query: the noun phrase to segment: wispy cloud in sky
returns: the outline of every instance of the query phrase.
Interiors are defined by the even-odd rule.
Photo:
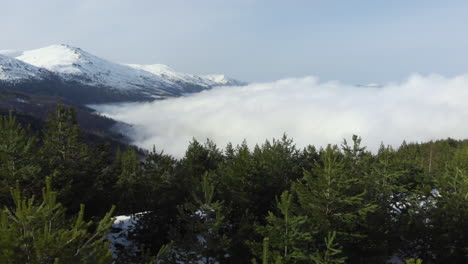
[[[337,82],[321,82],[315,77],[287,79],[266,83],[255,83],[240,87],[223,87],[185,97],[147,103],[94,106],[101,112],[108,116],[133,125],[132,129],[124,132],[129,133],[135,144],[148,149],[154,145],[159,149],[179,157],[183,155],[189,141],[193,138],[202,141],[208,138],[212,139],[222,148],[229,142],[239,144],[245,139],[251,144],[262,143],[265,139],[280,138],[284,132],[301,147],[311,144],[318,146],[323,146],[329,143],[338,144],[345,138],[350,138],[354,133],[364,138],[363,142],[372,150],[377,149],[381,142],[397,146],[404,141],[419,141],[451,137],[459,139],[466,138],[468,134],[468,74],[451,78],[435,75],[424,76],[414,75],[401,83],[391,83],[378,87],[358,87]]]

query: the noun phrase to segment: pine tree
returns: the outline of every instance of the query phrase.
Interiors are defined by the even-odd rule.
[[[46,182],[46,186],[43,190],[42,201],[38,202],[33,197],[28,199],[23,198],[20,188],[12,189],[11,194],[15,204],[13,208],[6,208],[0,211],[0,263],[11,264],[58,264],[111,263],[111,254],[106,236],[112,223],[111,215],[113,210],[109,211],[102,220],[95,224],[84,221],[84,205],[82,205],[78,214],[74,219],[68,219],[65,213],[66,209],[57,201],[57,193],[52,191],[50,177]]]
[[[404,172],[404,174],[400,176],[399,184],[403,185],[409,190],[417,189],[417,187],[425,180],[424,173],[424,169],[423,152],[419,144],[409,143],[403,142],[395,154],[395,162],[398,166],[398,170]]]
[[[330,232],[337,231],[337,240],[344,246],[347,244],[355,244],[366,235],[361,228],[361,223],[365,220],[367,215],[375,210],[376,206],[370,202],[364,200],[365,191],[358,188],[361,184],[360,179],[349,175],[345,167],[345,162],[342,155],[336,146],[329,146],[321,152],[319,161],[316,161],[311,171],[305,171],[303,179],[295,184],[293,188],[297,194],[300,212],[308,217],[308,223],[312,232],[317,232],[319,237],[324,237]]]
[[[142,197],[145,191],[144,189],[147,183],[145,181],[142,177],[143,173],[142,168],[137,156],[136,151],[132,148],[131,148],[121,154],[119,158],[120,162],[120,173],[116,182],[115,189],[118,197],[119,213],[130,214],[141,211],[143,209],[140,203],[143,203]]]
[[[117,167],[114,161],[116,156],[112,149],[111,143],[106,142],[106,143],[98,145],[95,149],[92,149],[91,157],[93,157],[92,162],[92,172],[95,176],[91,187],[88,187],[92,190],[89,197],[87,209],[87,214],[95,216],[102,216],[104,212],[103,212],[102,208],[107,208],[117,203],[117,199],[114,196],[114,187],[118,178],[115,176],[120,174],[120,171]]]
[[[196,184],[207,171],[213,171],[217,169],[223,159],[222,152],[219,150],[214,142],[210,140],[208,140],[203,144],[194,139],[190,143],[188,147],[184,157],[181,161],[181,166],[185,175],[189,177],[193,180],[192,184]]]
[[[136,154],[123,153],[119,155],[118,163],[119,170],[126,173],[120,175],[119,185],[116,185],[116,195],[121,201],[117,206],[123,208],[118,212],[126,214],[144,211],[145,213],[140,215],[138,219],[138,228],[131,231],[127,238],[138,248],[143,248],[140,253],[148,252],[150,256],[151,254],[170,242],[170,237],[175,231],[180,229],[178,221],[179,211],[176,206],[184,204],[187,198],[185,192],[189,189],[193,189],[193,186],[184,185],[184,176],[179,170],[179,162],[171,156],[157,151],[154,146],[153,149],[142,162],[138,161]],[[123,257],[129,259],[136,263],[142,263],[146,261],[145,254],[128,255],[128,250],[123,249],[118,252],[119,258]],[[127,155],[131,157],[124,166],[123,160],[128,159]]]
[[[433,204],[426,220],[431,239],[429,241],[430,249],[438,263],[462,263],[468,261],[468,200],[468,172],[457,167],[448,166],[445,173],[435,178],[436,188],[427,196],[431,196]]]
[[[302,263],[311,258],[310,245],[312,240],[312,236],[310,232],[307,232],[304,226],[307,220],[307,216],[298,216],[293,213],[293,196],[289,191],[285,191],[277,202],[278,216],[271,211],[266,218],[267,225],[263,226],[259,226],[256,228],[258,233],[263,237],[267,237],[269,242],[270,261],[275,261],[279,259],[285,264],[294,263]],[[260,248],[262,247],[256,243],[250,243],[253,250],[257,255],[261,255]]]
[[[345,263],[346,259],[346,257],[341,257],[342,251],[339,247],[339,245],[335,242],[336,232],[329,232],[324,240],[325,244],[325,249],[322,251],[317,251],[313,254],[311,258],[314,264],[340,264]]]
[[[94,178],[98,176],[91,171],[93,165],[91,156],[87,145],[82,142],[76,115],[76,110],[72,107],[68,108],[59,104],[55,112],[51,112],[46,122],[46,126],[44,132],[43,146],[41,149],[41,155],[44,159],[44,166],[52,181],[53,188],[57,189],[59,198],[67,208],[78,209],[80,205],[75,201],[86,201],[91,191],[89,187],[93,185]]]
[[[227,217],[232,224],[230,236],[232,242],[229,254],[236,257],[231,263],[247,263],[253,257],[248,253],[250,250],[244,242],[248,240],[254,241],[258,238],[253,226],[254,221],[264,220],[265,215],[270,209],[270,204],[268,204],[268,208],[262,208],[258,210],[265,202],[273,204],[268,198],[263,196],[263,191],[268,189],[265,183],[266,179],[261,175],[259,166],[245,140],[243,143],[230,150],[231,154],[217,171],[218,177],[214,179],[217,184],[218,195],[220,199],[226,201],[226,207],[230,208],[229,213]]]
[[[230,240],[226,235],[226,231],[228,224],[225,217],[226,212],[222,202],[214,199],[215,187],[211,182],[209,178],[209,174],[205,173],[202,178],[198,190],[193,196],[193,201],[190,201],[179,207],[180,211],[180,220],[182,223],[182,228],[178,234],[174,238],[174,254],[178,256],[180,261],[187,263],[196,263],[213,264],[217,262],[222,262],[227,256],[225,254],[230,244]]]
[[[263,240],[262,246],[262,250],[261,255],[262,264],[268,264],[270,263],[281,264],[283,263],[281,257],[277,256],[275,260],[272,261],[274,262],[270,262],[271,257],[272,258],[270,254],[269,237],[265,237]],[[255,258],[251,260],[252,264],[258,264],[257,260]]]
[[[369,214],[365,223],[365,227],[367,239],[358,245],[357,252],[367,261],[375,263],[388,261],[388,256],[391,256],[398,251],[400,244],[400,234],[398,231],[401,227],[400,223],[397,221],[399,212],[395,209],[400,207],[404,203],[401,199],[407,191],[404,185],[400,183],[400,179],[405,173],[395,161],[395,150],[390,146],[384,146],[382,143],[377,153],[373,158],[364,174],[364,181],[366,192],[364,199],[367,201],[371,201],[377,205],[375,212]]]
[[[0,205],[5,204],[9,197],[9,188],[14,186],[17,181],[23,186],[26,187],[31,191],[34,187],[38,185],[36,175],[38,175],[40,168],[37,163],[37,138],[30,135],[29,129],[24,129],[17,121],[12,112],[10,112],[8,116],[0,116],[0,201]]]
[[[68,161],[79,156],[82,146],[79,138],[80,134],[79,128],[76,116],[76,111],[73,107],[67,108],[59,103],[55,112],[51,112],[46,122],[46,127],[44,133],[44,145],[43,149],[44,153],[49,155],[49,163],[56,165],[59,163]]]

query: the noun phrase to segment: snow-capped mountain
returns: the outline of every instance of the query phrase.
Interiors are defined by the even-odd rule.
[[[176,87],[171,87],[171,83],[151,73],[108,61],[95,56],[80,49],[65,45],[54,45],[49,47],[23,52],[17,59],[35,66],[46,69],[57,74],[65,81],[76,81],[89,86],[107,87],[114,90],[118,90],[126,92],[143,92],[156,95],[167,94],[168,96],[176,94]]]
[[[0,54],[0,80],[6,82],[13,82],[38,80],[42,80],[51,74],[48,71],[23,62],[19,60],[9,57]]]
[[[243,83],[236,80],[228,78],[224,75],[198,75],[182,73],[178,72],[166,65],[160,64],[145,65],[133,64],[126,64],[135,69],[143,70],[151,73],[163,79],[165,79],[173,83],[175,86],[179,85],[183,87],[185,85],[193,85],[195,84],[201,87],[209,88],[214,86],[235,85],[240,85]]]
[[[189,93],[197,92],[217,86],[234,85],[239,85],[243,83],[229,78],[222,75],[210,75],[206,76],[180,73],[165,65],[158,64],[148,65],[126,64],[115,63],[98,57],[80,49],[66,45],[54,45],[43,48],[26,51],[16,51],[12,50],[0,51],[0,80],[4,80],[2,86],[14,80],[18,82],[29,80],[34,77],[43,80],[42,76],[53,74],[55,82],[60,80],[61,84],[54,83],[53,87],[60,87],[59,95],[69,97],[69,91],[74,95],[78,95],[80,91],[95,94],[99,94],[99,98],[91,99],[89,103],[103,102],[145,100],[183,95]],[[31,92],[30,86],[27,92]],[[11,57],[2,56],[3,54]]]

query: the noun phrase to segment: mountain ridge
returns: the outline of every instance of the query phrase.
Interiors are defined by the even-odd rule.
[[[0,80],[15,82],[23,80],[29,80],[36,79],[40,80],[50,73],[46,70],[40,68],[13,58],[0,54]]]
[[[60,44],[33,50],[23,51],[5,50],[0,52],[0,88],[17,89],[24,92],[34,93],[34,83],[41,83],[46,86],[56,87],[59,91],[52,95],[58,95],[69,99],[90,103],[152,100],[180,96],[212,88],[218,86],[241,85],[245,83],[227,77],[223,75],[197,75],[177,72],[168,66],[160,64],[145,65],[116,63],[101,58],[76,47]],[[91,93],[99,97],[85,96],[89,99],[83,100],[71,97],[69,93],[76,97],[81,89],[84,92]],[[27,88],[23,88],[26,84]]]

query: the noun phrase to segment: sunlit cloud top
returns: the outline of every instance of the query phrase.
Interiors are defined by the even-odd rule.
[[[147,103],[95,106],[101,112],[113,118],[133,125],[133,129],[127,131],[137,145],[149,149],[154,145],[159,149],[179,157],[184,153],[188,143],[193,138],[203,141],[209,137],[222,148],[229,142],[239,144],[245,139],[251,144],[263,143],[266,139],[279,138],[285,133],[294,140],[299,147],[309,145],[324,146],[329,143],[338,144],[345,138],[349,138],[354,134],[361,136],[365,144],[372,150],[376,150],[381,143],[399,146],[403,141],[416,142],[450,137],[463,140],[468,134],[468,74],[451,78],[435,75],[423,76],[415,75],[400,83],[389,83],[382,86],[358,87],[337,82],[321,82],[315,77],[288,79],[267,83],[255,83],[241,87],[223,87],[185,97]]]

